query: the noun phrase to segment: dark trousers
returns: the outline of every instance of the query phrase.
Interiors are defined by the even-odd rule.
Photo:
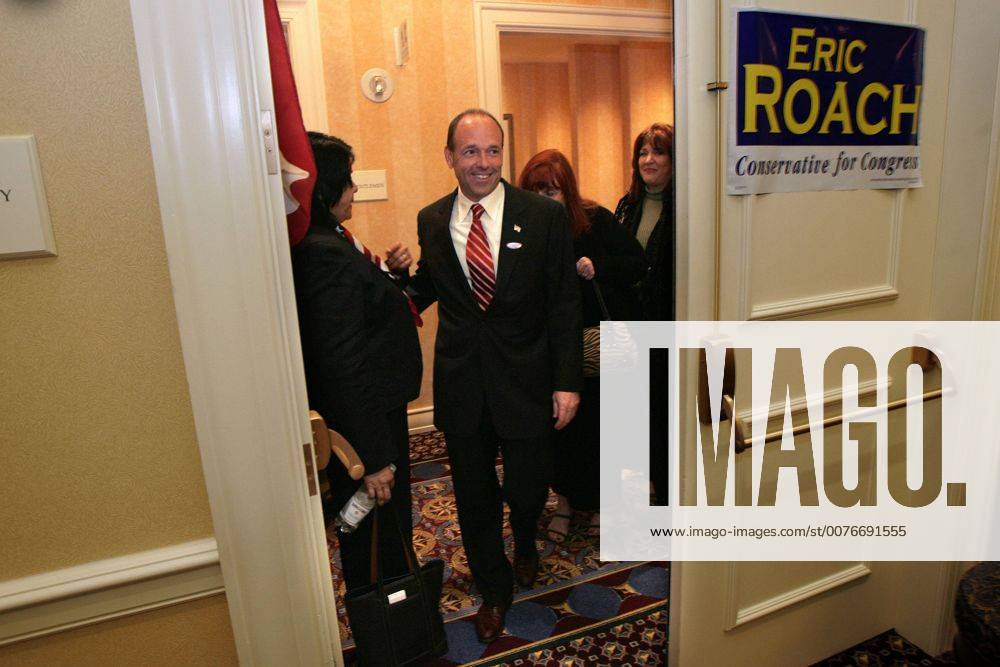
[[[553,491],[567,498],[572,509],[582,511],[598,511],[600,504],[599,492],[600,438],[600,386],[598,377],[585,378],[578,411],[575,417],[564,429],[554,432]]]
[[[390,501],[379,509],[380,514],[378,548],[382,556],[384,575],[388,577],[407,573],[407,567],[402,544],[397,530],[388,512],[394,512],[403,531],[406,548],[412,548],[412,525],[408,430],[406,406],[392,410],[389,414],[392,441],[396,452],[396,466],[395,479]],[[352,533],[337,532],[346,587],[350,591],[370,583],[371,538],[373,510]],[[336,512],[342,507],[359,487],[359,483],[351,480],[338,460],[334,457],[327,468]],[[366,474],[377,472],[366,470]]]
[[[513,571],[505,553],[502,534],[503,502],[508,503],[516,553],[529,553],[536,548],[535,542],[538,522],[547,498],[551,456],[549,435],[519,439],[505,439],[498,436],[488,411],[484,411],[479,432],[471,437],[444,433],[450,461],[463,543],[471,572],[485,603],[490,605],[510,603],[513,591]],[[496,470],[498,448],[503,458],[503,487],[499,483]]]
[[[649,395],[650,405],[650,476],[654,491],[654,506],[669,506],[669,397],[669,349],[655,349],[650,351],[650,391]]]

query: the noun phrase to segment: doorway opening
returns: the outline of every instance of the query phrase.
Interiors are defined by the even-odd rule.
[[[612,211],[631,181],[631,145],[638,132],[656,122],[673,125],[672,51],[670,42],[664,38],[635,38],[607,35],[578,35],[512,32],[500,35],[503,101],[502,114],[508,124],[509,172],[512,183],[532,156],[544,149],[557,149],[567,156],[574,168],[581,193]]]
[[[320,6],[317,20],[324,42],[317,54],[322,65],[327,100],[339,100],[329,111],[327,131],[354,146],[356,171],[385,170],[389,198],[355,203],[351,229],[370,246],[381,249],[399,240],[416,248],[416,215],[419,209],[455,187],[441,155],[447,121],[464,108],[480,106],[507,122],[504,176],[513,185],[527,160],[538,151],[555,147],[568,156],[578,175],[582,195],[613,211],[631,181],[633,139],[653,122],[674,123],[672,14],[667,1],[608,2],[606,7],[473,0],[464,24],[441,31],[442,19],[455,20],[454,13],[416,3],[405,12],[375,11],[362,2],[342,1],[336,13]],[[539,524],[540,574],[533,589],[515,592],[515,605],[528,629],[509,622],[504,641],[511,651],[528,651],[532,645],[568,643],[581,635],[628,625],[652,656],[665,656],[669,567],[666,563],[608,563],[600,561],[598,537],[589,529],[589,513],[574,515],[566,539],[559,543],[544,538],[557,502],[552,494]],[[442,603],[450,645],[447,664],[465,664],[490,656],[495,647],[479,644],[469,626],[480,601],[465,558],[443,437],[429,426],[433,420],[430,387],[436,314],[427,311],[421,335],[425,370],[424,391],[409,409],[415,551],[420,559],[439,558],[446,562]],[[372,22],[394,30],[406,22],[411,58],[404,65],[387,68],[397,88],[393,99],[379,106],[361,99],[357,81],[371,65],[391,62],[395,55],[376,41],[364,40]],[[327,531],[342,646],[349,657],[353,641],[342,601],[346,592],[339,568],[335,528]],[[475,44],[476,62],[452,63],[448,57],[456,36]],[[512,538],[505,520],[505,539],[512,556]],[[301,94],[309,79],[297,77]],[[464,73],[475,74],[474,81],[460,80]]]

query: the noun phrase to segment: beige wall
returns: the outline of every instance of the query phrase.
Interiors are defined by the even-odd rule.
[[[33,134],[36,138],[58,257],[0,262],[0,489],[0,581],[212,535],[212,528],[181,354],[158,208],[128,0],[91,0],[87,2],[0,2],[0,86],[0,134]],[[235,650],[223,596],[1,648],[0,665],[100,664],[233,664]]]
[[[503,113],[513,115],[513,141],[508,137],[508,143],[512,143],[511,180],[516,183],[526,162],[539,151],[549,148],[559,148],[573,161],[574,131],[570,87],[570,68],[567,62],[531,62],[527,63],[506,63],[502,64]]]
[[[85,3],[7,2],[0,4],[2,35],[0,129],[5,134],[35,134],[58,253],[55,258],[0,261],[0,357],[2,421],[0,428],[0,487],[5,490],[0,512],[0,580],[212,535],[212,528],[194,430],[170,286],[127,0],[97,0]]]
[[[49,667],[56,665],[71,667],[139,666],[146,667],[224,667],[238,664],[235,645],[228,617],[228,609],[225,596],[219,595],[107,622],[5,647],[0,647],[0,667]]]
[[[417,249],[415,217],[420,208],[454,189],[454,175],[447,170],[442,156],[447,123],[454,114],[478,104],[472,0],[320,0],[319,6],[330,132],[352,144],[357,156],[355,169],[386,169],[390,194],[389,201],[355,204],[353,226],[361,238],[379,250],[398,239]],[[396,83],[394,96],[386,103],[374,104],[361,97],[359,86],[361,75],[372,66],[389,70]],[[411,407],[429,405],[433,339],[437,321],[435,313],[428,313],[421,335],[425,365],[423,394]],[[590,5],[647,9],[664,9],[668,0],[538,0],[560,4]],[[408,21],[411,57],[402,69],[395,66],[392,29],[404,20]]]
[[[58,256],[53,258],[0,261],[0,486],[0,581],[212,535],[212,526],[195,435],[168,274],[128,0],[92,0],[88,2],[0,2],[0,84],[0,134],[35,134]],[[215,597],[0,648],[0,665],[218,665],[235,664],[235,649],[224,596]]]

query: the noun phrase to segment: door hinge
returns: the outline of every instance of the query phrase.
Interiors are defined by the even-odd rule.
[[[706,84],[707,91],[711,92],[715,92],[728,89],[728,82],[724,81],[714,81]]]
[[[314,460],[313,456],[312,443],[304,443],[303,448],[306,474],[310,497],[318,495],[318,489],[315,471],[313,462]]]
[[[276,136],[276,131],[274,121],[274,117],[271,111],[262,111],[260,115],[262,136],[264,146],[267,169],[269,175],[277,175],[281,173]]]

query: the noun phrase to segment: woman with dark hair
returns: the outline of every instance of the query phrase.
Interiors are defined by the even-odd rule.
[[[357,189],[351,178],[354,157],[350,146],[336,137],[309,132],[317,170],[309,231],[291,253],[309,405],[353,446],[366,468],[363,483],[368,495],[394,512],[406,536],[412,537],[406,404],[418,396],[422,377],[422,363],[416,328],[419,321],[403,288],[411,261],[408,250],[399,243],[389,250],[385,261],[369,253],[343,225],[352,217],[353,196]],[[338,532],[345,581],[349,591],[370,583],[371,517],[364,519],[353,533]],[[323,508],[329,522],[357,490],[359,484],[350,479],[344,467],[334,465],[327,467],[333,501]],[[397,530],[379,530],[379,545],[387,577],[408,571]]]
[[[666,321],[675,319],[674,287],[675,245],[673,218],[673,157],[674,131],[672,125],[655,123],[639,133],[634,142],[632,161],[632,178],[629,190],[616,206],[615,218],[636,237],[643,247],[648,268],[648,274],[639,286],[643,320]],[[654,409],[651,414],[650,435],[650,477],[656,505],[668,505],[669,485],[667,448],[669,423],[666,410]],[[666,368],[663,362],[655,362],[650,372],[655,377],[666,377]]]
[[[649,272],[639,287],[644,320],[674,320],[674,237],[673,214],[673,127],[667,124],[655,123],[639,133],[634,142],[632,161],[632,177],[629,190],[616,206],[615,218],[631,232],[643,247]]]
[[[582,298],[584,327],[597,326],[602,319],[630,320],[639,318],[639,308],[634,288],[645,272],[645,264],[640,246],[627,230],[617,223],[609,210],[592,201],[581,198],[573,169],[561,151],[550,149],[541,152],[531,158],[522,171],[519,186],[561,202],[569,213]],[[558,505],[547,529],[549,539],[559,544],[568,536],[572,510],[593,512],[586,533],[595,537],[599,532],[599,377],[586,377],[576,418],[563,429],[555,432],[555,463],[552,487],[558,496]],[[603,314],[598,295],[606,303],[607,315]]]

